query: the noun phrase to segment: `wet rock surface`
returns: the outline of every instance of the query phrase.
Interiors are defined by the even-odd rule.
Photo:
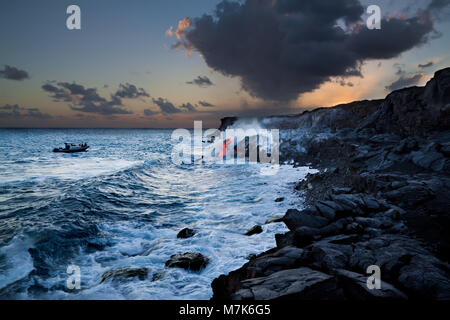
[[[256,225],[254,226],[248,230],[245,234],[247,236],[251,236],[257,234],[264,232],[263,231],[262,227],[258,225]]]
[[[300,165],[307,165],[319,169],[319,173],[309,175],[294,187],[305,200],[304,209],[290,208],[282,219],[290,232],[275,235],[277,247],[255,256],[240,268],[215,279],[212,284],[214,299],[256,300],[261,299],[321,299],[342,300],[417,299],[450,300],[450,161],[449,157],[450,145],[450,67],[436,73],[434,78],[423,88],[414,87],[393,92],[384,100],[357,103],[309,112],[299,116],[278,120],[274,125],[282,125],[286,128],[307,128],[308,132],[302,137],[289,136],[281,144],[281,156]],[[367,267],[377,265],[381,271],[381,289],[369,289],[366,284],[368,276]]]
[[[165,265],[170,268],[176,267],[181,268],[188,270],[195,271],[199,271],[206,267],[209,262],[209,259],[200,253],[191,252],[187,252],[182,254],[174,254],[166,261]]]
[[[139,278],[140,280],[144,280],[148,275],[148,269],[146,268],[118,268],[120,269],[116,269],[105,272],[102,276],[101,282],[103,282],[109,279],[116,280],[124,279],[129,278]]]
[[[189,228],[185,228],[181,230],[180,231],[177,235],[177,238],[183,238],[181,239],[189,238],[195,235],[195,230]]]

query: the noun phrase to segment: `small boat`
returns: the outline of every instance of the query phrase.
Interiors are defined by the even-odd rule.
[[[63,149],[62,147],[53,149],[53,152],[71,153],[80,152],[86,152],[89,147],[86,143],[77,145],[72,143],[65,143],[65,147]]]

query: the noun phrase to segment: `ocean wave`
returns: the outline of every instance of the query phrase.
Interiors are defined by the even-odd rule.
[[[0,270],[3,270],[0,274],[0,289],[1,289],[27,276],[34,268],[33,261],[28,249],[35,247],[31,239],[22,235],[18,235],[12,239],[9,244],[0,248]]]

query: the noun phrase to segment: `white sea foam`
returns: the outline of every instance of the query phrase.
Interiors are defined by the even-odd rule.
[[[75,180],[93,177],[101,175],[109,174],[130,168],[144,163],[144,161],[131,161],[120,159],[109,159],[93,157],[88,158],[56,157],[55,158],[39,159],[23,159],[23,163],[4,163],[5,170],[0,170],[0,180],[4,183],[10,183],[28,181],[34,181],[39,182],[48,179],[64,179]]]
[[[198,210],[185,215],[180,214],[164,217],[160,223],[144,224],[133,221],[121,222],[116,224],[106,223],[100,225],[101,230],[114,239],[115,245],[88,255],[81,255],[74,263],[80,265],[82,276],[82,290],[72,294],[60,291],[50,293],[52,298],[89,299],[208,299],[212,296],[211,282],[215,277],[238,268],[247,261],[247,255],[254,253],[260,253],[275,246],[274,234],[288,231],[283,223],[264,224],[267,219],[275,215],[281,215],[292,205],[301,206],[301,199],[293,190],[293,184],[312,171],[305,167],[295,168],[284,165],[276,176],[261,178],[257,173],[259,168],[255,168],[252,176],[248,166],[239,171],[235,165],[227,169],[221,168],[212,170],[207,168],[199,168],[191,172],[189,181],[196,181],[197,185],[185,187],[186,196],[207,191],[200,203],[192,204]],[[191,272],[180,269],[167,269],[164,264],[171,254],[187,252],[200,252],[212,261],[202,272]],[[101,282],[101,277],[104,272],[121,267],[148,267],[149,277],[146,281],[135,279]],[[192,227],[198,232],[194,237],[186,239],[177,239],[176,234],[182,227]],[[263,225],[263,232],[249,237],[243,234],[255,224]],[[163,273],[162,279],[151,281],[152,275]],[[251,175],[244,180],[238,178],[243,172]],[[230,176],[219,180],[217,175],[226,173]],[[274,202],[277,197],[285,197],[283,202]],[[219,189],[223,192],[220,196],[215,192]],[[179,179],[176,173],[171,179]],[[186,207],[185,212],[195,208]]]
[[[22,235],[18,235],[12,239],[8,245],[0,248],[0,263],[2,272],[0,274],[0,289],[25,277],[34,269],[33,261],[29,252],[28,249],[33,247],[32,241],[28,238]]]

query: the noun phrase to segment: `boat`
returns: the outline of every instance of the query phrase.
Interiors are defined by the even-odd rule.
[[[86,152],[89,147],[86,143],[77,145],[72,143],[65,143],[65,147],[54,148],[53,151],[54,152],[70,153],[81,152]]]

